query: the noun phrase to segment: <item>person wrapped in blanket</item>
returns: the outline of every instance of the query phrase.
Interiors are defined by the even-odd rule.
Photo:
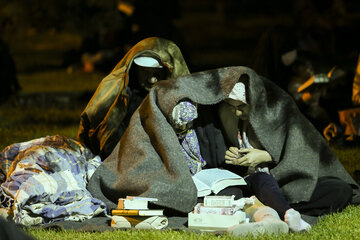
[[[78,142],[69,138],[63,136],[55,135],[32,140],[27,142],[15,143],[5,148],[0,154],[0,215],[17,224],[28,226],[48,224],[60,221],[84,221],[98,215],[105,214],[106,210],[105,204],[101,201],[93,197],[86,188],[88,181],[95,171],[101,164],[101,160],[99,156],[95,156],[91,151]]]
[[[340,210],[349,204],[352,196],[352,190],[349,184],[337,178],[320,178],[310,201],[291,205],[286,200],[276,180],[269,172],[268,163],[273,164],[271,155],[261,144],[249,122],[249,105],[246,95],[244,82],[237,82],[228,97],[217,105],[218,119],[222,125],[222,134],[227,138],[235,136],[235,142],[231,142],[222,159],[225,168],[246,168],[246,186],[233,186],[220,191],[217,195],[234,195],[238,198],[243,197],[248,197],[253,195],[269,208],[261,207],[261,215],[258,211],[260,208],[254,207],[247,212],[257,215],[257,219],[261,219],[265,216],[273,216],[266,221],[267,225],[260,225],[268,229],[276,229],[281,232],[286,232],[286,228],[281,224],[280,219],[284,220],[292,232],[309,231],[312,226],[302,219],[299,210],[309,213],[309,209],[322,214]],[[199,117],[196,104],[185,100],[174,107],[172,114],[174,125],[176,131],[191,173],[193,175],[205,168],[215,167],[217,164],[208,152],[210,144],[214,149],[217,143],[212,142],[209,129],[214,122],[202,129],[194,120]],[[230,233],[242,234],[260,227],[242,224],[229,229]],[[336,197],[332,188],[341,189],[342,194]],[[205,118],[210,118],[206,113]]]
[[[115,67],[110,74],[103,79],[85,109],[81,114],[77,140],[84,144],[96,155],[100,155],[103,160],[111,153],[128,126],[131,117],[142,101],[148,93],[149,89],[157,82],[161,80],[178,77],[189,74],[188,68],[180,50],[175,43],[168,40],[156,37],[150,37],[141,41],[131,48]]]

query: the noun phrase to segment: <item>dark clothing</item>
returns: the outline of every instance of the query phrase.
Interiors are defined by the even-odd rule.
[[[302,202],[289,205],[281,192],[279,185],[271,175],[262,172],[258,172],[250,175],[244,179],[248,185],[242,186],[235,186],[229,187],[219,192],[218,195],[235,195],[235,199],[243,197],[248,197],[255,195],[263,204],[276,210],[282,220],[284,217],[285,213],[288,209],[293,208],[303,214],[311,216],[319,216],[340,211],[350,204],[352,196],[352,190],[350,185],[339,179],[334,177],[323,177],[319,178],[318,182],[309,202]]]
[[[10,96],[20,90],[21,88],[18,82],[16,71],[15,63],[10,53],[9,47],[8,46],[4,41],[0,39],[0,86],[1,84],[0,93],[0,103],[2,103],[6,101]]]
[[[229,196],[234,195],[236,200],[243,197],[250,197],[254,195],[265,205],[270,207],[277,211],[281,219],[283,219],[286,211],[291,208],[287,202],[282,194],[277,182],[271,175],[262,172],[258,172],[250,175],[244,179],[248,185],[240,186],[231,186],[224,189],[220,191],[217,195],[224,195]]]
[[[12,222],[6,220],[2,217],[0,217],[0,240],[32,240],[33,238],[26,234],[21,230]]]
[[[272,208],[277,211],[281,219],[283,219],[286,211],[291,208],[281,192],[280,188],[276,180],[270,175],[262,172],[258,172],[250,175],[245,178],[247,184],[244,192],[245,196],[250,196],[255,195],[263,204]]]
[[[320,177],[309,202],[302,202],[295,204],[291,204],[291,207],[297,210],[303,214],[311,216],[319,216],[330,213],[339,211],[343,209],[351,202],[352,198],[352,189],[350,185],[338,178],[332,177]]]
[[[349,184],[335,177],[320,177],[313,192],[309,201],[304,201],[290,206],[283,194],[278,183],[272,175],[261,172],[251,174],[245,178],[248,186],[234,187],[229,187],[219,192],[218,195],[235,195],[236,199],[243,197],[249,197],[254,195],[264,204],[276,210],[281,218],[283,219],[286,211],[292,207],[301,213],[312,216],[318,216],[341,210],[351,202],[352,196],[352,190]],[[223,130],[219,123],[220,119],[209,112],[216,112],[217,106],[205,106],[199,108],[199,117],[197,131],[198,138],[202,155],[207,163],[205,168],[213,168],[218,167],[225,168],[242,176],[246,176],[247,167],[237,166],[226,164],[224,160],[225,152],[229,146],[238,145],[229,142],[224,135]],[[206,124],[202,125],[199,122],[206,120]],[[200,118],[205,115],[204,119]],[[343,194],[335,194],[339,192]]]

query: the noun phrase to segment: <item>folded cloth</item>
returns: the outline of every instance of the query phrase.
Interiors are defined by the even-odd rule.
[[[26,142],[13,144],[4,149],[0,154],[0,167],[7,167],[1,169],[3,173],[6,173],[6,181],[1,184],[0,193],[0,207],[7,209],[15,222],[24,225],[35,225],[55,222],[56,221],[83,221],[101,213],[105,213],[105,204],[101,201],[92,197],[86,188],[88,181],[97,168],[101,163],[100,157],[94,155],[86,148],[79,143],[71,139],[61,136],[56,135],[33,140]]]

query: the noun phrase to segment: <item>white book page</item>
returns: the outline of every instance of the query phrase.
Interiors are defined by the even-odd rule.
[[[206,169],[202,170],[198,173],[193,176],[202,182],[206,185],[210,186],[212,190],[216,193],[228,186],[239,185],[246,185],[246,183],[244,179],[240,176],[236,174],[224,169],[213,168],[211,169]],[[214,188],[214,185],[220,181],[225,181],[220,186]]]
[[[195,177],[194,176],[192,177],[198,192],[198,197],[202,197],[210,194],[211,192],[210,186],[208,186]]]

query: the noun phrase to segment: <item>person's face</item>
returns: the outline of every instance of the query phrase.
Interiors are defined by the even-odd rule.
[[[167,75],[166,70],[168,69],[164,68],[144,68],[140,74],[139,80],[142,87],[149,91],[152,86],[159,81],[162,80],[166,79]]]
[[[238,117],[242,120],[246,120],[248,119],[249,109],[249,105],[241,101],[232,99],[226,99],[225,101],[230,107],[232,112]]]
[[[132,76],[136,77],[139,84],[142,88],[147,90],[148,92],[154,84],[159,81],[167,78],[168,69],[164,67],[160,68],[146,67],[138,66],[134,64],[134,75]]]

